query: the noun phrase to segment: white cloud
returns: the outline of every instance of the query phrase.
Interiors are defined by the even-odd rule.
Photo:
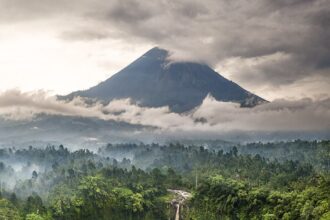
[[[155,127],[158,131],[183,133],[187,132],[220,133],[233,132],[237,131],[244,132],[323,132],[330,131],[330,99],[325,99],[313,100],[308,98],[297,100],[287,100],[281,99],[252,108],[240,108],[238,104],[225,102],[219,102],[209,96],[203,101],[202,105],[190,112],[182,114],[172,113],[168,107],[153,108],[143,107],[131,103],[129,99],[119,100],[115,100],[104,106],[99,103],[88,105],[81,99],[77,98],[70,102],[59,101],[54,97],[42,91],[29,93],[12,90],[0,94],[0,115],[5,118],[12,120],[33,120],[39,114],[91,117],[97,118],[103,120],[110,120],[126,122],[132,124],[136,124]]]

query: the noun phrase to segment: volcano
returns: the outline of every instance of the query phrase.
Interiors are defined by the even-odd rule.
[[[208,66],[204,64],[193,62],[171,62],[167,59],[169,54],[167,50],[155,47],[144,54],[132,63],[108,79],[95,86],[85,90],[74,92],[64,97],[67,99],[71,99],[77,96],[95,99],[105,102],[109,102],[115,99],[120,99],[129,98],[135,103],[139,104],[140,106],[153,107],[169,106],[171,111],[180,113],[188,111],[193,109],[201,104],[206,96],[210,95],[219,101],[239,103],[243,107],[252,107],[266,101],[260,97],[244,89],[235,83],[225,78]]]

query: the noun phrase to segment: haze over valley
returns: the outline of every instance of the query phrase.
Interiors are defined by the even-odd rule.
[[[89,89],[73,92],[65,96],[52,96],[43,91],[27,92],[22,92],[18,90],[9,90],[0,95],[2,122],[0,126],[2,130],[1,143],[23,145],[29,142],[42,143],[59,143],[58,139],[63,143],[75,147],[80,144],[103,144],[111,141],[120,142],[124,141],[143,142],[162,142],[184,139],[218,139],[244,142],[261,140],[265,141],[303,139],[328,138],[330,126],[328,120],[330,114],[329,109],[330,102],[328,98],[291,100],[280,99],[270,102],[246,90],[235,83],[223,77],[208,66],[204,64],[193,62],[178,62],[169,60],[169,51],[155,47],[147,52],[131,64],[108,79]]]
[[[116,0],[57,0],[0,0],[0,220],[181,220],[260,219],[264,220],[291,219],[330,219],[330,40],[330,2],[326,0],[261,0],[245,1],[207,0],[203,1],[187,0],[174,1]]]

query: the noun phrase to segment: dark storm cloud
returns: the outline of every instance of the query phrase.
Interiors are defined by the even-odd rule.
[[[145,20],[149,18],[153,15],[151,11],[147,8],[145,8],[143,2],[141,1],[132,0],[128,0],[126,1],[118,1],[110,7],[108,11],[106,11],[106,15],[108,15],[104,18],[114,19],[115,21],[119,21],[127,23],[132,23],[132,24]]]
[[[27,1],[19,0],[0,0],[0,22],[19,22],[38,19],[48,19],[53,16],[58,16],[63,11],[69,11],[73,5],[67,4],[66,1],[61,0],[57,1],[46,0],[42,1],[38,0],[31,0]]]
[[[233,63],[236,69],[231,74],[232,80],[243,81],[255,86],[263,85],[276,86],[289,85],[300,80],[317,76],[329,81],[330,65],[330,0],[256,0],[252,1],[240,0],[234,1],[220,0],[191,1],[185,0],[178,1],[164,0],[155,1],[131,0],[123,1],[115,0],[111,1],[81,0],[64,1],[38,0],[25,1],[21,0],[0,0],[0,18],[1,22],[20,21],[27,21],[33,19],[59,18],[66,26],[65,31],[58,27],[60,36],[64,39],[75,40],[88,40],[114,38],[126,39],[131,42],[145,42],[165,47],[173,51],[173,59],[186,59],[202,61],[215,66],[228,66],[228,63]],[[68,17],[79,19],[71,24]]]

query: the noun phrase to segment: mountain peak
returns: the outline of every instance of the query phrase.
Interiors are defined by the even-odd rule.
[[[240,103],[243,106],[253,106],[265,101],[265,100],[249,92],[233,82],[223,77],[208,66],[203,64],[188,62],[178,62],[168,65],[166,58],[170,52],[157,46],[148,51],[139,58],[129,65],[105,81],[87,90],[74,92],[66,97],[71,98],[75,96],[79,96],[98,99],[107,102],[117,99],[129,98],[143,106],[154,107],[169,106],[172,111],[179,112],[189,111],[202,103],[205,97],[210,93],[217,101],[223,101]]]
[[[169,52],[165,49],[161,48],[157,46],[155,47],[154,47],[145,53],[144,56],[161,56],[168,55]]]

